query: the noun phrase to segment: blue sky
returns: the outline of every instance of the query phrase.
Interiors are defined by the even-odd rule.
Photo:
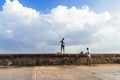
[[[110,12],[114,11],[118,11],[120,6],[119,7],[119,3],[120,1],[118,0],[91,0],[93,1],[89,0],[34,0],[36,1],[32,0],[19,0],[20,3],[24,6],[29,7],[35,9],[39,11],[41,11],[45,13],[47,13],[53,8],[54,8],[59,5],[63,5],[69,7],[69,8],[73,6],[78,7],[76,8],[80,8],[84,5],[87,5],[92,9],[95,11],[99,12],[100,11],[106,11],[104,10],[108,11],[112,11]],[[5,2],[5,0],[0,0],[0,11],[2,8],[2,6]]]
[[[57,7],[59,5],[63,5],[68,7],[77,6],[75,7],[80,8],[84,5],[88,5],[92,7],[92,5],[96,5],[94,4],[98,1],[94,0],[93,1],[92,3],[90,0],[34,0],[36,1],[32,0],[19,0],[20,3],[24,6],[29,7],[35,9],[39,11],[46,12],[44,13],[48,12],[47,13],[53,8]],[[0,6],[2,6],[5,2],[5,0],[1,0],[0,2]],[[0,11],[2,8],[3,7],[0,7]]]
[[[78,52],[83,51],[85,52],[86,47],[90,47],[91,52],[98,53],[119,53],[120,51],[120,45],[119,47],[120,41],[120,37],[118,36],[120,28],[119,29],[120,21],[120,13],[119,6],[120,0],[0,0],[0,53],[51,53],[55,53],[60,51],[60,42],[59,44],[60,38],[58,34],[58,33],[63,37],[65,37],[66,43],[66,53],[80,53]]]
[[[69,7],[75,6],[79,8],[80,8],[84,5],[89,4],[89,6],[94,5],[94,3],[97,1],[95,0],[92,2],[89,0],[35,0],[37,1],[31,0],[32,1],[28,0],[20,0],[21,3],[26,6],[31,7],[40,11],[47,12],[45,11],[49,11],[53,8],[54,8],[59,5],[63,5]]]

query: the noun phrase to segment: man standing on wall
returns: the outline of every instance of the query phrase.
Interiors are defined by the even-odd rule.
[[[65,39],[63,37],[61,41],[60,40],[61,46],[61,53],[65,53]]]

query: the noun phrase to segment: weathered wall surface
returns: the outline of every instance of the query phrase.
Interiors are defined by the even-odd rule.
[[[86,55],[84,54],[0,54],[0,66],[9,66],[7,65],[12,66],[41,66],[46,65],[44,66],[55,65],[85,65],[86,63]],[[115,63],[120,64],[120,54],[92,54],[92,63],[95,64],[113,64]]]

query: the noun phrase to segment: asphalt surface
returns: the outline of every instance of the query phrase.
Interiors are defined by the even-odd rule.
[[[4,67],[0,67],[0,80],[120,80],[120,64],[111,64],[109,65],[101,65],[85,66],[71,66],[67,65],[59,66],[44,66],[28,67],[10,67],[12,66]]]

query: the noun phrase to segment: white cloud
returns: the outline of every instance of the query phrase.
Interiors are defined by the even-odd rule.
[[[69,9],[65,6],[58,6],[57,8],[53,9],[51,14],[50,16],[52,17],[53,23],[60,24],[58,25],[64,26],[68,29],[77,30],[81,29],[87,24],[92,25],[105,22],[110,19],[111,15],[107,12],[100,14],[98,14],[94,12],[89,10],[88,6],[83,6],[82,9],[78,9],[74,7],[73,7]]]
[[[111,37],[114,33],[115,32],[114,28],[110,27],[106,27],[100,30],[96,33],[93,35],[98,37],[99,36],[101,36],[101,38],[111,38]]]
[[[30,8],[25,7],[24,8],[22,4],[20,4],[18,0],[12,0],[14,1],[7,0],[3,7],[3,11],[1,13],[2,15],[0,16],[3,16],[4,20],[5,18],[7,22],[8,20],[11,24],[11,22],[16,23],[20,23],[22,26],[22,24],[26,26],[30,26],[34,23],[38,22],[38,21],[40,18],[40,13],[37,11]]]
[[[120,39],[117,34],[119,33],[119,24],[120,26],[119,20],[120,18],[115,15],[114,16],[112,15],[108,12],[99,13],[95,13],[95,12],[90,10],[88,6],[84,6],[81,8],[72,7],[70,8],[61,5],[51,10],[51,13],[47,14],[42,14],[38,11],[35,10],[31,8],[25,7],[17,0],[9,1],[11,0],[6,0],[6,2],[3,6],[3,10],[0,13],[0,42],[3,42],[0,44],[1,50],[0,48],[1,52],[19,52],[17,53],[24,52],[31,52],[29,53],[36,52],[58,52],[60,48],[59,39],[59,34],[65,37],[66,41],[66,51],[69,52],[79,52],[82,48],[82,50],[88,46],[89,47],[93,49],[92,51],[104,52],[104,49],[101,48],[105,45],[104,44],[107,46],[105,46],[108,51],[109,52],[114,50],[111,50],[112,46],[120,47],[118,44]],[[110,46],[108,45],[110,42]],[[104,43],[103,45],[100,44]],[[114,35],[114,40],[113,38]]]

